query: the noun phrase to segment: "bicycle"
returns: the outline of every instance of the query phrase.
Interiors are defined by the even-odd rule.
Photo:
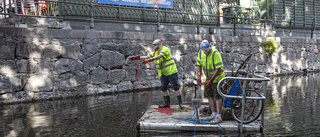
[[[244,8],[240,6],[229,6],[225,8],[223,8],[223,12],[224,16],[232,16],[232,18],[230,17],[224,17],[224,22],[228,24],[233,24],[234,22],[235,20],[236,22],[237,23],[242,24],[244,23],[244,19],[237,19],[233,18],[233,16],[238,17],[244,17],[243,12]]]
[[[244,111],[244,115],[243,124],[247,124],[252,122],[259,118],[264,108],[264,105],[262,100],[247,99],[245,100]],[[242,99],[234,99],[233,97],[230,101],[231,110],[231,114],[233,118],[234,119],[239,123],[241,123],[241,113],[242,103]],[[249,61],[253,54],[251,53],[245,60],[242,64],[238,69],[235,74],[232,74],[232,77],[236,77],[241,74],[242,75],[246,75],[249,73],[245,69]],[[262,97],[262,95],[254,89],[251,89],[246,87],[245,94],[246,97]],[[224,84],[222,92],[225,94],[229,91],[231,87],[230,86],[234,84],[236,80],[230,80]],[[242,90],[235,95],[237,96],[242,96],[243,92]]]
[[[259,22],[260,21],[255,19],[259,19],[261,18],[260,11],[259,7],[248,7],[250,8],[245,8],[246,10],[246,12],[243,12],[243,16],[247,19],[244,19],[244,23],[247,24],[258,24]]]

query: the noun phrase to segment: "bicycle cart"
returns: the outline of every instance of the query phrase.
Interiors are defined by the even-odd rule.
[[[225,98],[230,98],[231,114],[234,119],[235,120],[239,123],[241,123],[241,125],[250,123],[254,121],[260,117],[261,115],[261,122],[263,126],[263,113],[265,105],[266,95],[266,82],[271,80],[270,79],[265,77],[253,74],[254,73],[250,74],[249,70],[245,68],[247,66],[250,59],[253,55],[252,52],[243,62],[239,68],[235,72],[231,71],[231,77],[226,77],[220,80],[217,87],[221,87],[222,83],[224,85],[222,89],[218,88],[218,91],[221,96]],[[249,88],[250,81],[251,82],[257,82],[259,83],[264,82],[263,89],[263,95],[257,91],[259,89],[253,88]],[[241,87],[235,95],[228,95],[229,91],[237,84]],[[246,77],[237,77],[240,75],[244,76]],[[242,132],[242,128],[241,126],[241,130]]]

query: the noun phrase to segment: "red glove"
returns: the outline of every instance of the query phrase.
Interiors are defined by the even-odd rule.
[[[200,72],[198,72],[197,75],[197,84],[200,84],[201,82],[201,77],[202,73]]]
[[[214,79],[212,78],[211,78],[206,82],[205,87],[207,88],[211,87],[212,84]]]
[[[139,60],[140,59],[140,55],[136,56],[132,56],[128,58],[130,61],[135,60]]]
[[[155,61],[154,60],[153,56],[152,58],[150,58],[142,60],[142,64],[145,64],[151,61]]]

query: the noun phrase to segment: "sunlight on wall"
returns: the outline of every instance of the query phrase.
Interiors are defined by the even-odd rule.
[[[129,27],[130,29],[129,24],[123,24],[123,26],[125,29],[129,29]]]
[[[135,30],[140,31],[141,31],[141,30],[140,26],[135,26]]]
[[[76,87],[78,84],[77,80],[74,78],[70,78],[70,80],[69,81],[72,86]]]
[[[184,44],[188,41],[184,38],[180,38],[179,40],[179,44],[183,45]]]
[[[31,81],[29,82],[28,82],[32,88],[32,89],[39,90],[39,87],[44,87],[46,85],[45,81],[43,77],[30,77],[28,81]]]
[[[18,132],[15,130],[11,130],[9,134],[4,137],[17,137],[18,136]]]
[[[176,62],[180,62],[182,58],[183,57],[179,55],[175,55],[173,56],[176,61]],[[179,50],[179,52],[180,52],[180,51]]]
[[[6,76],[10,78],[12,78],[14,73],[15,73],[13,69],[12,71],[12,68],[8,66],[2,66],[0,69],[0,73],[5,75]]]

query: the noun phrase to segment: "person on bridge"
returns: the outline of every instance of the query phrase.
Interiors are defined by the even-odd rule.
[[[204,96],[208,98],[209,102],[209,106],[212,110],[212,114],[208,117],[207,116],[206,120],[213,120],[213,123],[221,123],[222,121],[221,115],[222,107],[222,99],[217,90],[217,84],[221,79],[225,77],[225,73],[223,69],[223,64],[221,54],[215,49],[210,47],[210,44],[208,40],[203,40],[201,43],[201,48],[199,52],[198,51],[197,68],[197,83],[199,84],[201,83],[202,67],[204,73],[206,77],[205,89]]]
[[[184,108],[182,104],[182,99],[180,89],[178,82],[178,71],[175,63],[174,60],[171,55],[170,49],[162,45],[162,41],[159,39],[157,39],[153,41],[154,52],[150,54],[147,56],[132,56],[128,58],[130,61],[135,60],[142,60],[142,63],[145,64],[153,60],[156,65],[156,69],[158,70],[158,76],[160,77],[161,83],[161,89],[163,92],[164,100],[165,104],[161,106],[158,107],[161,108],[170,108],[170,98],[168,90],[168,84],[170,83],[173,89],[175,90],[179,105],[179,108],[183,110]]]

